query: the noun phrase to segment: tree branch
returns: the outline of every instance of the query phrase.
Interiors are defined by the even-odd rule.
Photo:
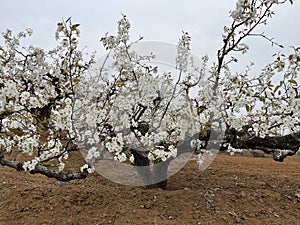
[[[39,164],[35,166],[35,169],[29,172],[32,174],[41,174],[46,176],[50,178],[54,178],[57,180],[65,182],[72,180],[79,179],[85,179],[88,175],[88,173],[86,169],[82,172],[67,172],[52,170],[46,167]],[[5,166],[7,166],[15,169],[18,171],[24,171],[23,164],[22,162],[18,162],[5,159],[4,152],[2,149],[0,152],[0,165]]]
[[[268,154],[273,154],[273,159],[277,161],[282,161],[288,156],[294,155],[299,151],[300,147],[300,132],[297,132],[290,134],[282,136],[277,136],[271,137],[267,136],[263,138],[255,136],[249,132],[245,130],[241,131],[237,131],[233,128],[226,130],[225,142],[230,144],[233,148],[240,149],[256,149],[261,150]]]

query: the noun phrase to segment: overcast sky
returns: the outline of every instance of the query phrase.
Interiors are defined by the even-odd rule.
[[[212,60],[215,60],[217,50],[221,47],[222,41],[221,36],[224,25],[229,24],[230,20],[228,16],[229,12],[235,5],[235,0],[220,0],[216,1],[192,0],[147,0],[110,0],[106,1],[100,0],[87,0],[83,1],[65,0],[25,0],[1,0],[0,29],[1,32],[8,28],[16,32],[29,27],[34,30],[34,36],[30,39],[30,43],[48,49],[55,46],[55,41],[54,34],[57,22],[72,16],[73,22],[81,24],[81,44],[88,47],[88,51],[97,51],[99,56],[104,52],[99,40],[106,32],[115,33],[117,20],[121,17],[121,13],[126,14],[131,22],[132,26],[132,36],[137,38],[140,34],[148,41],[161,41],[175,44],[180,36],[182,30],[187,31],[192,35],[192,48],[194,53],[200,56],[208,54]],[[269,36],[276,37],[277,41],[287,46],[294,45],[300,46],[300,15],[299,11],[300,2],[298,1],[292,6],[288,4],[276,7],[276,15],[264,29]],[[277,48],[271,48],[270,44],[261,39],[257,39],[251,38],[249,41],[251,50],[245,61],[257,61],[258,66],[267,61],[274,52],[281,50]]]

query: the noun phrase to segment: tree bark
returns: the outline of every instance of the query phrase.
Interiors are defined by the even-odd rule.
[[[254,149],[261,150],[268,154],[273,154],[273,159],[281,162],[288,156],[294,155],[299,151],[300,147],[300,132],[297,132],[290,134],[282,136],[277,136],[271,137],[267,136],[263,138],[256,136],[245,130],[239,131],[234,130],[236,129],[227,129],[224,140],[228,143],[234,148],[239,149]]]

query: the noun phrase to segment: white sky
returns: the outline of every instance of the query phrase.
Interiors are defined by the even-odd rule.
[[[188,31],[192,37],[192,49],[194,53],[200,56],[208,54],[211,60],[215,60],[217,50],[221,47],[222,41],[221,37],[224,25],[231,23],[228,16],[229,10],[233,8],[235,4],[235,0],[220,0],[216,1],[192,0],[147,0],[110,0],[106,1],[100,0],[87,0],[83,1],[65,0],[1,0],[0,29],[1,32],[8,28],[16,32],[20,31],[28,27],[34,29],[34,34],[29,43],[47,49],[55,46],[55,41],[54,34],[57,22],[72,16],[73,22],[81,24],[81,42],[82,46],[87,46],[90,52],[97,50],[99,56],[104,52],[99,40],[106,32],[115,33],[116,29],[116,23],[123,13],[127,15],[132,25],[132,36],[137,38],[140,35],[144,36],[144,40],[151,41],[161,41],[176,44],[181,34],[181,30]],[[276,37],[277,41],[288,46],[295,45],[300,47],[300,15],[299,10],[300,2],[298,1],[292,5],[288,4],[276,7],[276,14],[267,27],[263,29],[270,37]],[[275,47],[271,48],[269,43],[261,39],[251,38],[248,42],[250,45],[250,53],[242,58],[242,64],[253,60],[258,67],[262,67],[271,57],[272,53],[276,53],[281,50]]]

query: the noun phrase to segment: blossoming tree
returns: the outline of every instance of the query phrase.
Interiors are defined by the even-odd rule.
[[[257,76],[249,76],[250,67],[242,73],[230,71],[231,65],[239,60],[231,56],[233,52],[247,53],[248,47],[243,41],[250,36],[260,37],[278,47],[284,48],[263,33],[255,33],[257,27],[265,25],[274,14],[273,6],[293,1],[281,0],[238,0],[235,8],[229,13],[233,23],[224,27],[223,37],[223,45],[217,53],[217,60],[208,69],[208,56],[202,57],[200,66],[196,66],[190,54],[191,37],[185,31],[177,44],[176,75],[161,70],[150,63],[155,59],[155,54],[139,55],[132,47],[138,41],[130,41],[129,29],[131,25],[125,15],[118,22],[118,31],[116,35],[107,34],[100,40],[108,53],[100,68],[95,68],[94,55],[89,56],[78,48],[79,24],[73,24],[71,19],[58,23],[56,37],[59,45],[49,52],[34,46],[22,47],[19,41],[33,33],[29,29],[14,36],[10,30],[3,33],[4,44],[0,49],[0,164],[13,168],[38,173],[64,181],[87,178],[88,173],[93,173],[98,161],[105,158],[135,166],[145,183],[153,187],[166,187],[167,167],[172,161],[184,154],[197,152],[199,156],[199,164],[203,163],[203,155],[214,149],[259,149],[273,156],[274,160],[283,161],[285,157],[296,154],[300,147],[300,91],[299,86],[300,48],[291,48],[293,52],[276,54],[274,58]],[[63,170],[69,155],[75,151],[81,151],[85,161],[77,172]],[[51,167],[47,166],[47,162],[54,162]],[[188,72],[188,67],[193,68],[192,72]]]

